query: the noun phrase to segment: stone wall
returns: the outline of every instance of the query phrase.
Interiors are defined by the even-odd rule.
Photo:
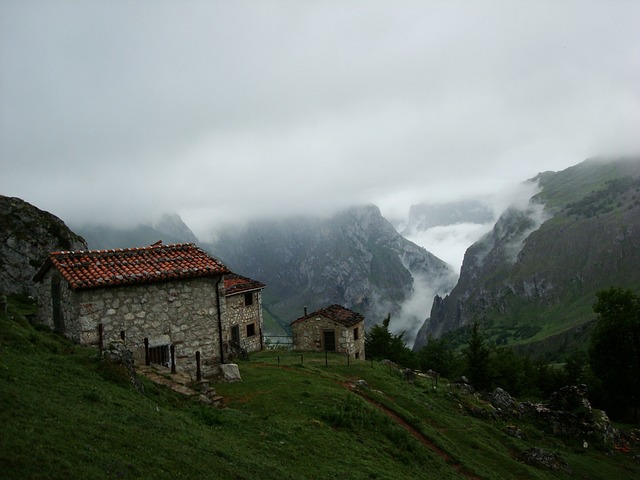
[[[226,340],[232,338],[231,333],[231,328],[237,325],[239,328],[241,346],[245,348],[249,352],[262,350],[262,329],[263,325],[262,310],[262,301],[260,289],[252,292],[246,292],[252,299],[251,305],[247,305],[245,299],[245,293],[240,293],[226,297],[226,313],[223,325],[223,338]],[[229,347],[226,346],[228,352]]]
[[[65,280],[61,281],[61,307],[64,319],[64,335],[81,344],[98,345],[98,325],[103,324],[103,345],[120,338],[123,331],[126,345],[134,354],[135,362],[144,363],[144,338],[148,338],[150,347],[174,344],[177,370],[188,371],[195,375],[196,367],[195,351],[200,351],[203,376],[213,372],[213,366],[220,362],[220,345],[218,319],[218,293],[220,306],[221,322],[225,324],[225,305],[222,282],[218,283],[216,278],[199,278],[186,280],[73,291]],[[54,328],[51,288],[51,277],[57,274],[53,269],[46,274],[41,285],[39,299],[41,306],[39,317],[42,322]]]
[[[335,332],[336,345],[336,352],[346,354],[361,359],[365,359],[364,337],[364,321],[353,327],[347,327],[326,317],[320,315],[294,324],[292,325],[293,343],[294,350],[315,351],[324,351],[324,330],[332,330]],[[354,340],[354,330],[358,328],[358,339]]]

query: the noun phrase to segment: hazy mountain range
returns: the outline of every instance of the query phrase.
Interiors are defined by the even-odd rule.
[[[416,349],[424,345],[429,335],[445,336],[453,342],[464,343],[466,327],[477,320],[490,341],[556,357],[583,345],[595,316],[592,311],[596,292],[612,285],[638,290],[640,283],[640,158],[592,159],[560,172],[545,172],[528,181],[536,192],[527,202],[505,209],[491,230],[467,249],[458,279],[450,265],[403,237],[374,205],[354,207],[329,217],[301,217],[253,222],[241,227],[219,228],[215,240],[201,245],[236,271],[266,283],[263,306],[283,327],[302,314],[304,306],[313,309],[335,302],[365,314],[369,326],[391,314],[393,331],[406,331],[405,340]],[[178,215],[166,215],[151,224],[123,229],[97,225],[74,226],[71,233],[59,219],[17,199],[2,198],[6,206],[2,221],[3,247],[0,260],[3,267],[3,290],[8,291],[8,284],[25,286],[49,250],[75,248],[123,248],[149,245],[161,239],[166,243],[198,241]],[[405,227],[417,231],[453,222],[485,223],[493,212],[481,200],[434,206],[414,206]]]

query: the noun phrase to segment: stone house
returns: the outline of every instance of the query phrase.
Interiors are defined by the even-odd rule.
[[[245,352],[259,351],[263,349],[263,339],[262,332],[263,320],[262,299],[261,292],[265,285],[259,282],[234,273],[224,274],[224,289],[226,312],[226,318],[223,324],[223,337],[225,341],[225,354],[227,347],[229,352],[228,357],[241,355]]]
[[[357,359],[365,359],[364,326],[364,316],[338,305],[334,304],[308,314],[305,307],[305,315],[290,323],[293,337],[293,346],[294,350],[318,351],[330,351],[349,355]]]
[[[233,275],[226,266],[192,243],[167,245],[157,244],[147,247],[126,249],[64,252],[52,252],[34,278],[37,284],[39,307],[38,320],[78,343],[103,347],[114,341],[123,341],[133,353],[136,361],[172,365],[178,370],[196,372],[196,351],[201,361],[202,375],[214,374],[219,364],[227,362],[231,352],[232,336],[236,330],[246,332],[239,335],[240,344],[245,338],[258,336],[262,329],[261,294],[264,284]],[[250,294],[253,302],[247,305],[245,313],[236,303],[236,297],[246,294]],[[253,350],[259,347],[261,341],[252,338],[245,344]]]

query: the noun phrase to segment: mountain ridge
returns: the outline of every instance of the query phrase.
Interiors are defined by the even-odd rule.
[[[524,208],[507,210],[499,219],[492,230],[467,249],[458,282],[448,296],[435,298],[429,319],[421,328],[416,347],[424,345],[429,334],[437,337],[469,325],[475,321],[481,323],[488,337],[498,344],[513,344],[531,351],[527,345],[537,344],[537,350],[545,351],[545,341],[552,346],[547,353],[556,356],[584,346],[584,331],[595,317],[591,309],[597,291],[615,284],[627,288],[640,288],[640,275],[635,267],[640,263],[640,254],[635,246],[640,243],[640,158],[620,159],[591,159],[562,171],[541,173],[530,181],[539,182],[541,189]]]

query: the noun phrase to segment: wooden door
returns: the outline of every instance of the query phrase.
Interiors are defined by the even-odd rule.
[[[322,333],[324,333],[324,350],[327,351],[336,351],[335,336],[335,331],[333,330],[326,330]]]

